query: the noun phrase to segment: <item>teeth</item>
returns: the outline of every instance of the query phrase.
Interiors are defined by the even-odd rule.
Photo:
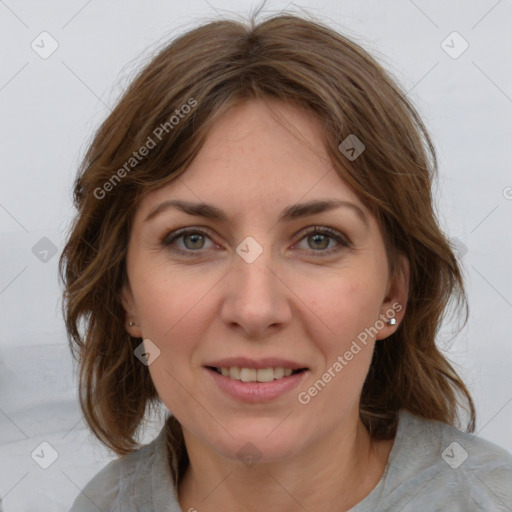
[[[283,377],[285,372],[284,373],[284,368],[280,368],[282,367],[278,368],[274,368],[274,378],[277,379],[281,378]]]
[[[241,368],[240,371],[240,380],[243,382],[252,382],[257,381],[257,370],[255,369],[245,368]]]
[[[289,368],[285,368],[281,367],[260,369],[233,367],[223,367],[218,369],[222,375],[235,380],[240,380],[243,382],[270,382],[274,380],[289,376],[292,374],[293,370]]]
[[[267,369],[258,369],[256,375],[256,380],[259,382],[270,382],[274,380],[274,372],[273,368],[269,368]]]

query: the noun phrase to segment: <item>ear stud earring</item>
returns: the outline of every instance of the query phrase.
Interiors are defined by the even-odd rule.
[[[129,324],[129,326],[134,326],[135,325],[134,322],[130,321]]]
[[[396,319],[397,318],[393,317],[391,318],[387,321],[388,325],[395,325],[396,323]]]

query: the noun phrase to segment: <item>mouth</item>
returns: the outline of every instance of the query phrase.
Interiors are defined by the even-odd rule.
[[[212,366],[206,366],[207,369],[218,374],[233,380],[249,383],[257,382],[262,383],[267,383],[272,381],[285,379],[294,375],[307,371],[309,368],[296,368],[296,369],[281,367],[255,368],[232,366],[229,367],[225,366],[220,367]]]
[[[304,381],[311,372],[309,368],[300,366],[300,363],[293,363],[289,361],[271,359],[255,361],[243,358],[228,360],[221,360],[217,362],[211,362],[203,367],[214,389],[220,390],[223,395],[240,402],[251,404],[267,404],[280,398],[284,400],[296,388]]]

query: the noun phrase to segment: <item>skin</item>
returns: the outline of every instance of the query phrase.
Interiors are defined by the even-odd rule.
[[[390,277],[383,238],[375,219],[334,170],[322,143],[321,121],[304,110],[272,100],[266,103],[254,99],[234,107],[218,120],[197,158],[180,178],[146,196],[136,212],[130,238],[127,259],[128,282],[122,292],[127,331],[133,336],[152,340],[161,353],[148,367],[160,398],[181,423],[191,464],[178,490],[182,510],[215,511],[286,511],[331,509],[346,510],[358,503],[379,483],[394,441],[373,442],[358,415],[360,395],[375,346],[397,329],[405,311],[409,274],[407,261],[402,259],[397,276]],[[212,382],[203,365],[212,360],[232,356],[288,358],[310,368],[300,387],[266,404],[245,404],[225,395]],[[397,303],[403,306],[394,326],[386,325],[306,406],[298,402],[297,394],[308,389],[350,347],[353,340]],[[314,199],[339,198],[357,205],[366,213],[367,226],[351,208],[343,207],[286,222],[276,221],[283,208]],[[172,198],[214,204],[230,216],[226,223],[194,216],[169,208],[148,221],[144,220],[157,205]],[[235,252],[238,245],[251,235],[264,251],[250,264]],[[205,238],[183,237],[165,247],[161,239],[181,227],[195,227],[207,232]],[[303,234],[310,226],[331,227],[351,243],[345,247],[334,239]],[[254,466],[246,467],[236,454],[248,441],[255,445],[261,458]],[[302,139],[275,120],[275,113],[281,114]],[[173,252],[173,247],[188,251],[189,257]],[[326,256],[325,251],[338,247],[338,251]]]

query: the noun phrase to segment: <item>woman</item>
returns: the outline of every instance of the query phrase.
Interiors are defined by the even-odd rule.
[[[473,434],[476,416],[471,396],[454,369],[436,347],[434,338],[451,299],[468,310],[461,273],[449,242],[439,228],[432,205],[431,186],[437,167],[435,151],[420,117],[386,71],[358,45],[319,23],[283,14],[260,23],[213,22],[187,32],[163,49],[139,74],[99,130],[88,151],[75,186],[77,216],[60,262],[65,288],[65,317],[74,355],[79,360],[81,407],[93,433],[120,456],[93,478],[73,504],[72,511],[319,511],[512,510],[512,455]],[[156,440],[142,448],[135,441],[146,412],[161,401],[171,413]],[[458,429],[461,408],[469,414],[466,433]]]

